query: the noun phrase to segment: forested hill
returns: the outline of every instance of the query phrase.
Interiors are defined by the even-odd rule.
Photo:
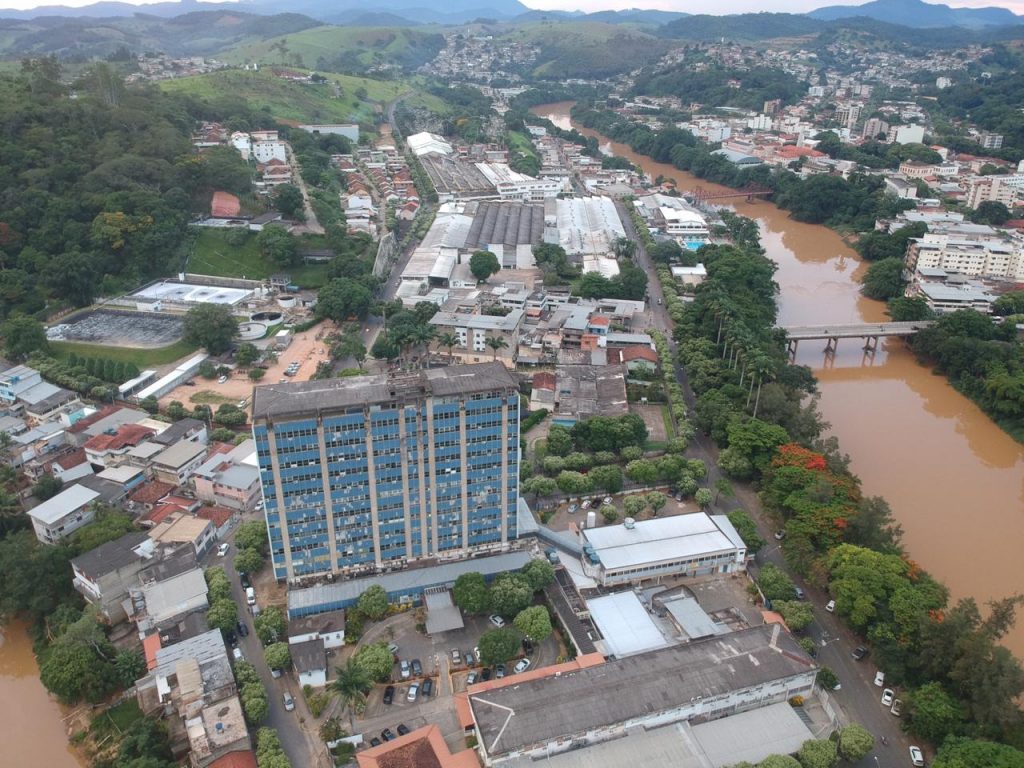
[[[135,53],[160,51],[172,55],[208,55],[235,45],[298,32],[322,24],[306,16],[295,14],[264,16],[225,10],[192,12],[169,19],[139,13],[132,16],[99,19],[93,18],[43,17],[28,20],[18,19],[0,19],[0,55],[13,58],[28,55],[44,55],[55,54],[65,58],[105,58],[123,47]]]
[[[249,191],[249,171],[237,152],[224,147],[198,157],[191,152],[190,134],[195,118],[206,117],[203,105],[150,87],[126,89],[104,64],[95,65],[76,87],[74,99],[61,84],[59,66],[54,60],[36,60],[18,76],[0,78],[0,186],[0,310],[3,319],[15,311],[33,314],[69,304],[86,305],[98,294],[108,295],[154,275],[174,273],[182,264],[181,253],[191,212],[207,207],[211,189],[218,188],[241,194]]]

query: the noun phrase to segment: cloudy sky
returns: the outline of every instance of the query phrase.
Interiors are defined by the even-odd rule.
[[[762,11],[805,12],[821,6],[837,4],[850,5],[862,4],[862,0],[851,1],[847,0],[719,0],[710,7],[708,3],[696,0],[520,0],[530,8],[549,10],[579,10],[591,12],[601,10],[634,8],[657,9],[701,13],[725,14]],[[91,4],[96,0],[0,0],[0,8],[27,9],[43,5],[79,6]],[[973,7],[1002,6],[1024,16],[1024,0],[947,0],[946,4],[955,7]],[[137,5],[143,5],[145,0],[121,0]],[[486,5],[486,0],[481,0],[481,6]],[[428,0],[424,5],[432,5]]]

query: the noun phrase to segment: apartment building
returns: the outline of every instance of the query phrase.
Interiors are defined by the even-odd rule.
[[[948,233],[942,232],[930,232],[912,241],[908,248],[906,260],[909,270],[938,269],[970,276],[984,276],[1019,280],[1024,279],[1024,243],[1010,238],[994,235],[974,235],[953,231]]]
[[[508,368],[515,369],[519,339],[525,313],[522,309],[515,309],[503,316],[461,312],[438,312],[430,319],[430,324],[435,327],[439,334],[452,333],[456,335],[459,343],[450,350],[453,357],[464,363],[475,363],[484,362],[489,359],[500,362]],[[506,346],[495,349],[487,344],[489,338],[501,339]]]
[[[379,572],[429,558],[456,559],[482,552],[506,550],[517,535],[519,456],[519,395],[516,381],[504,366],[494,362],[399,374],[277,384],[255,388],[253,422],[274,571],[279,580],[325,573]]]

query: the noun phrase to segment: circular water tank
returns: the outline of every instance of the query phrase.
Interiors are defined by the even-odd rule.
[[[280,322],[283,316],[282,313],[274,311],[262,311],[250,315],[250,320],[256,322],[264,322],[270,324]]]
[[[267,333],[268,327],[267,323],[255,322],[248,322],[239,325],[239,337],[243,340],[252,340],[261,339]]]
[[[278,296],[277,302],[279,306],[286,309],[295,307],[297,302],[296,297],[292,296]]]
[[[588,511],[586,521],[586,527],[589,529],[596,527],[596,512],[591,510],[592,511]]]

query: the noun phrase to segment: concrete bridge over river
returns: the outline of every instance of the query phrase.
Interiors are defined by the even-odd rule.
[[[877,349],[878,339],[886,337],[906,337],[914,335],[920,331],[933,325],[935,321],[905,321],[899,322],[818,325],[812,326],[780,326],[787,336],[787,350],[791,358],[795,358],[798,346],[801,341],[816,340],[826,340],[825,355],[834,355],[840,339],[856,338],[865,340],[864,351],[873,353]]]

